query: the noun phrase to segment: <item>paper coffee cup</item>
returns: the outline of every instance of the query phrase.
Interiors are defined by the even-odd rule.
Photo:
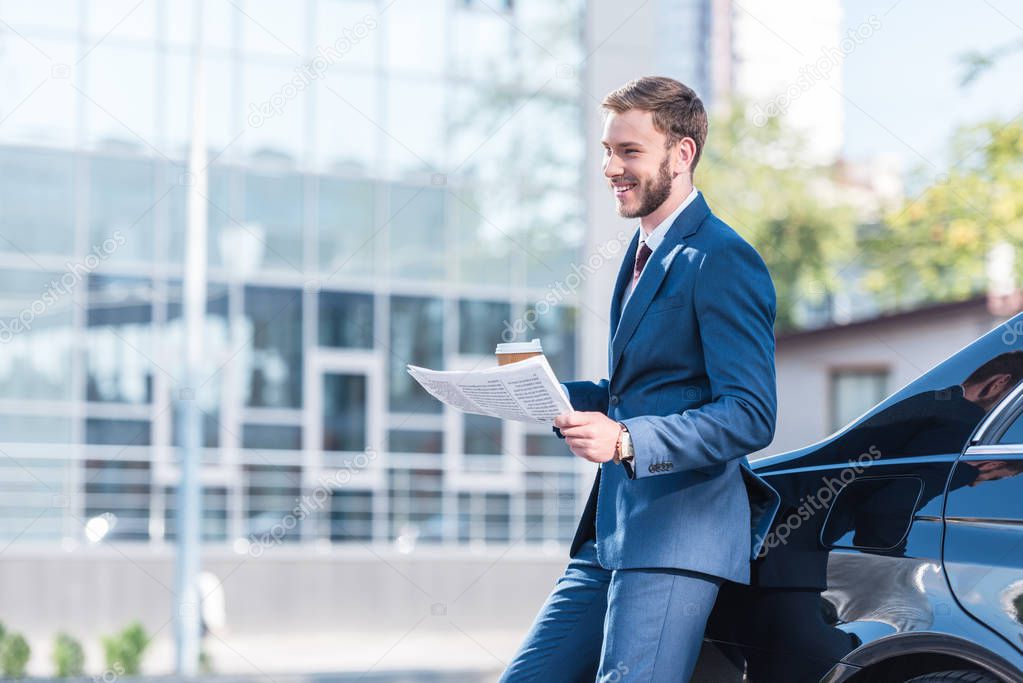
[[[540,339],[536,338],[528,342],[499,343],[494,351],[499,365],[505,365],[527,359],[531,357],[538,356],[543,354]]]

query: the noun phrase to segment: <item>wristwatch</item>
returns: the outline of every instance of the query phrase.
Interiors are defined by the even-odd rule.
[[[632,463],[634,459],[634,450],[630,434],[627,427],[624,423],[619,423],[621,429],[615,449],[613,460],[616,464],[620,464],[627,465],[627,469],[631,468]]]

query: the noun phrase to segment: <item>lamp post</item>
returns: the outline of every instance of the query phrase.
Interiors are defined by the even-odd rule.
[[[205,79],[203,57],[204,0],[195,0],[195,36],[193,52],[192,119],[188,172],[186,176],[187,198],[187,216],[185,244],[183,302],[184,344],[183,384],[179,387],[177,399],[181,430],[180,471],[177,499],[177,551],[175,569],[175,666],[177,675],[191,677],[198,673],[201,632],[201,596],[199,592],[201,495],[199,471],[203,441],[203,426],[196,395],[199,383],[198,369],[201,358],[207,291],[207,213],[204,198],[207,192],[205,117]]]

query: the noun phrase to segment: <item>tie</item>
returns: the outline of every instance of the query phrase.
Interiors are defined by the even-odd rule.
[[[641,243],[636,255],[632,285],[632,289],[634,290],[642,272],[652,252],[645,241]]]

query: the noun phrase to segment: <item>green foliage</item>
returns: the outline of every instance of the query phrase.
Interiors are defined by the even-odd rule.
[[[776,327],[781,330],[797,326],[797,304],[801,302],[819,303],[838,288],[837,279],[854,250],[856,215],[852,208],[837,200],[831,169],[805,163],[805,144],[800,135],[786,128],[779,117],[770,117],[759,127],[747,118],[745,104],[736,101],[727,113],[711,122],[707,145],[695,173],[695,185],[704,192],[713,211],[751,242],[765,260],[774,281],[777,297]]]
[[[1016,120],[1007,123],[993,121],[960,129],[952,138],[953,164],[950,173],[936,177],[934,183],[885,217],[883,227],[862,243],[867,270],[864,282],[867,290],[888,298],[881,303],[886,307],[902,307],[920,302],[963,299],[984,291],[986,284],[986,257],[991,248],[1003,240],[1018,249],[1023,242],[1023,123]],[[1017,279],[1023,274],[1023,259],[1016,262]]]
[[[83,675],[84,665],[84,654],[81,644],[75,639],[66,633],[61,632],[56,635],[52,656],[57,678],[78,677]]]
[[[30,648],[24,637],[17,633],[6,633],[0,641],[0,673],[6,678],[24,678],[26,670],[26,666],[30,657]]]
[[[138,622],[133,622],[119,633],[112,636],[105,636],[102,640],[105,656],[106,665],[109,670],[119,671],[126,675],[136,675],[140,672],[141,660],[149,640],[143,626]]]
[[[960,84],[964,86],[968,85],[979,79],[981,76],[1006,57],[1023,50],[1023,40],[1018,40],[1000,45],[986,51],[971,51],[961,56],[960,60],[962,68],[962,73]]]
[[[207,651],[204,649],[200,651],[199,658],[199,671],[204,674],[212,674],[215,672],[212,658]]]

